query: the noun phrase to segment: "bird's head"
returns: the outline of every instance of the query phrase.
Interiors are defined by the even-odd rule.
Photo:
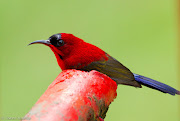
[[[82,65],[86,65],[86,64],[96,60],[101,59],[102,55],[106,54],[105,53],[104,51],[95,46],[85,42],[81,39],[77,37],[72,34],[64,33],[59,33],[53,35],[46,40],[38,40],[31,43],[28,45],[37,44],[43,44],[51,48],[55,55],[59,66],[60,66],[62,70],[72,68],[78,68],[76,67]]]

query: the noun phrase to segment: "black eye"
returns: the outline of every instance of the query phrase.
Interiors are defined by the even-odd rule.
[[[64,45],[64,41],[60,39],[59,41],[58,39],[57,45],[59,46],[63,46]]]
[[[64,45],[64,41],[62,40],[60,35],[58,34],[54,35],[49,38],[51,44],[55,46],[55,47],[59,47]]]

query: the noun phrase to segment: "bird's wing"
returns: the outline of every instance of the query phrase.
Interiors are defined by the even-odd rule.
[[[117,84],[121,84],[128,85],[136,87],[141,87],[141,85],[136,81],[135,80],[133,73],[127,68],[118,61],[112,57],[108,55],[106,56],[108,56],[108,60],[98,61],[93,62],[84,67],[79,70],[82,70],[87,71],[96,70],[100,72],[105,74],[115,81],[116,81]]]

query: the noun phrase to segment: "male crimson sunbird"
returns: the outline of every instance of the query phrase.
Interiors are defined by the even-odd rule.
[[[146,86],[160,91],[164,93],[168,93],[172,95],[176,94],[180,95],[180,91],[177,90],[167,85],[149,78],[136,74],[132,73],[128,68],[123,65],[118,61],[114,58],[112,57],[101,49],[92,44],[88,43],[77,37],[72,34],[64,33],[53,34],[48,40],[38,40],[31,43],[28,45],[39,43],[49,46],[54,53],[56,57],[58,64],[62,70],[71,69],[76,69],[86,71],[96,70],[100,72],[105,74],[115,81],[118,84],[128,85],[141,88],[141,84]]]

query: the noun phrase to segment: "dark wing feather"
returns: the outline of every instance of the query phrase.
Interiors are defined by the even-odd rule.
[[[81,70],[87,71],[96,70],[107,75],[112,79],[115,81],[116,81],[117,84],[121,84],[128,85],[136,87],[141,87],[141,85],[136,81],[135,80],[133,73],[127,68],[118,61],[112,57],[108,55],[106,56],[108,56],[108,60],[106,61],[107,60],[101,61],[97,61],[93,62],[86,66],[80,69]]]

